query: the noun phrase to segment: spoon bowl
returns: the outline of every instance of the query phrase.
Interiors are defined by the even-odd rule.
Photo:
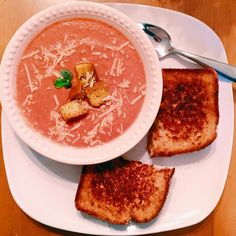
[[[161,59],[166,56],[173,52],[173,50],[175,50],[170,36],[166,31],[161,28],[160,27],[145,23],[138,23],[138,24],[143,30],[150,38],[150,39],[153,43],[155,49],[158,55],[159,59]]]
[[[151,40],[159,58],[160,59],[161,59],[170,54],[176,54],[187,58],[205,67],[211,67],[231,81],[236,82],[236,67],[234,66],[208,58],[204,57],[191,53],[180,50],[175,48],[172,42],[170,35],[162,28],[158,26],[147,23],[145,23],[139,22],[138,24],[143,31],[148,35]]]

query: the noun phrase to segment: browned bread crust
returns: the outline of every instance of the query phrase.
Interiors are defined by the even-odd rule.
[[[102,81],[98,81],[91,87],[89,86],[84,89],[86,95],[88,99],[90,104],[93,106],[97,107],[105,103],[105,100],[104,100],[109,94],[109,90],[107,85]]]
[[[77,209],[91,215],[114,224],[127,224],[131,219],[139,223],[144,223],[149,221],[156,217],[164,204],[169,188],[170,180],[174,172],[174,168],[166,168],[158,169],[151,165],[143,164],[137,161],[128,161],[121,158],[116,159],[105,163],[94,165],[84,166],[83,169],[75,200],[75,205]]]
[[[159,112],[153,125],[148,134],[148,150],[151,157],[160,156],[171,156],[177,154],[196,151],[201,149],[213,142],[217,135],[216,130],[219,118],[218,101],[218,82],[217,73],[212,69],[163,69],[163,96]]]

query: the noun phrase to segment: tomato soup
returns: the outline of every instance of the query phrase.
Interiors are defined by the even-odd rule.
[[[145,94],[145,76],[143,64],[136,50],[130,41],[119,31],[107,24],[93,19],[79,18],[73,18],[56,22],[45,29],[34,38],[29,44],[25,50],[18,67],[17,76],[16,101],[29,124],[42,134],[56,142],[67,145],[79,147],[86,147],[98,145],[108,142],[119,136],[128,129],[137,117],[143,103]],[[55,80],[62,69],[69,70],[73,75],[73,81],[76,77],[75,65],[84,61],[84,62],[90,62],[94,65],[98,78],[103,81],[109,88],[110,95],[108,101],[98,107],[88,106],[88,113],[79,119],[67,122],[62,117],[60,113],[60,107],[67,102],[70,89],[62,88],[55,88],[54,83]]]

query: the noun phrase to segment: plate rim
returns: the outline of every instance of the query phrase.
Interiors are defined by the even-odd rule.
[[[218,195],[218,200],[213,208],[213,209],[209,210],[209,212],[201,217],[198,218],[201,218],[195,221],[197,222],[193,222],[190,224],[185,225],[173,228],[174,229],[163,230],[166,231],[167,231],[181,228],[196,224],[200,222],[208,216],[216,206],[220,198],[223,193],[223,190],[222,191],[219,197]],[[158,8],[162,10],[164,10],[162,9],[169,11],[186,16],[187,16],[202,23],[210,29],[216,35],[224,50],[225,57],[226,57],[226,53],[225,50],[221,41],[215,32],[208,26],[204,23],[195,18],[190,16],[183,13],[182,13],[167,9],[158,7],[149,6],[143,5],[145,6],[143,7]],[[141,235],[153,233],[164,232],[162,231],[156,231],[142,232],[138,233],[137,231],[134,231],[135,235]],[[232,151],[233,135],[231,135],[231,149],[230,153],[232,153]],[[127,234],[127,230],[126,233],[121,235],[134,235],[133,234],[132,231],[128,232],[128,234]],[[233,124],[234,117],[234,113],[232,109],[232,122],[234,128],[234,122]],[[111,235],[111,232],[106,233],[108,234],[103,234],[105,233],[103,232],[100,234],[97,235]],[[84,231],[80,231],[80,233],[90,233],[92,232]],[[133,5],[137,6],[137,4],[126,4],[129,5]],[[231,99],[232,97],[232,88],[231,90]],[[120,235],[120,231],[119,234],[112,234],[115,235]],[[226,176],[227,177],[228,172],[227,170]],[[223,189],[224,189],[225,184],[223,185]],[[79,232],[77,231],[70,231],[73,232]],[[115,5],[117,3],[111,3]],[[119,6],[122,3],[118,3]],[[229,158],[229,162],[230,164],[230,159],[232,158]],[[54,227],[59,228],[56,226],[51,226]],[[6,166],[5,162],[5,158],[4,161],[4,163]],[[127,5],[123,3],[122,5]],[[232,108],[233,108],[233,102],[232,104]],[[31,217],[34,219],[35,219],[35,217]],[[42,222],[41,220],[38,222]],[[65,229],[63,230],[67,230],[69,229]],[[139,4],[139,5],[144,6],[140,4]],[[3,148],[4,150],[4,145]],[[229,164],[228,167],[229,169]],[[233,130],[232,133],[233,134]],[[4,154],[3,156],[5,156]],[[225,181],[223,182],[225,183]],[[63,229],[62,227],[61,229]],[[3,118],[2,119],[3,121]],[[3,133],[2,134],[3,136]],[[232,154],[231,155],[232,157]]]

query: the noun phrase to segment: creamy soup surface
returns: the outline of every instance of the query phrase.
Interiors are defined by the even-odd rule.
[[[145,92],[145,77],[143,64],[136,50],[123,34],[107,24],[93,19],[74,18],[60,21],[53,24],[48,27],[40,33],[33,39],[25,50],[20,62],[17,73],[16,101],[31,126],[32,126],[42,134],[59,143],[72,146],[81,147],[86,147],[98,145],[108,142],[117,137],[127,130],[137,117],[143,103]],[[67,102],[70,89],[60,88],[55,88],[54,82],[62,69],[69,70],[73,75],[72,83],[76,78],[75,65],[84,61],[84,62],[90,62],[94,65],[98,78],[103,81],[109,88],[110,96],[109,100],[99,107],[93,107],[88,104],[89,110],[87,114],[79,119],[73,121],[67,122],[63,119],[60,113],[60,107]]]

